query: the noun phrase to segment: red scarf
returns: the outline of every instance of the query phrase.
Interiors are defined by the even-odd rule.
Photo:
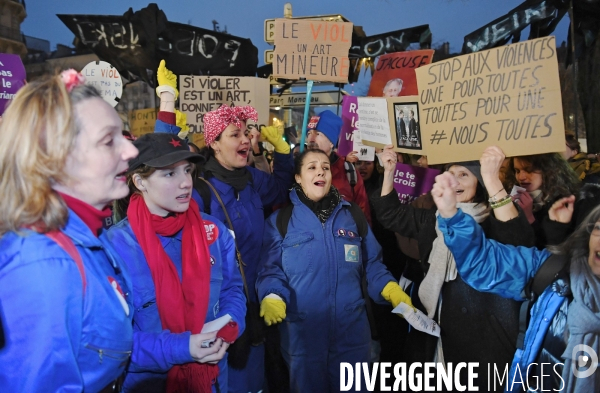
[[[135,193],[131,198],[127,213],[132,229],[139,242],[151,271],[156,293],[156,302],[163,329],[167,329],[174,333],[189,331],[193,334],[201,333],[208,310],[211,266],[207,239],[204,224],[195,201],[191,199],[188,211],[164,218],[150,213],[142,197]],[[167,378],[167,393],[184,392],[209,392],[219,373],[218,365],[191,362],[183,365],[176,365],[169,370]],[[182,280],[180,281],[177,270],[164,249],[157,235],[172,236],[182,229]]]
[[[95,237],[98,237],[100,230],[103,228],[104,220],[112,215],[111,209],[107,205],[103,210],[99,210],[92,206],[78,199],[64,193],[58,192],[70,209],[74,211],[77,216],[89,227]]]

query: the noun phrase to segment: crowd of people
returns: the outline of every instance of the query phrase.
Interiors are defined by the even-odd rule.
[[[127,139],[116,111],[75,70],[41,78],[22,87],[4,114],[0,126],[0,261],[0,390],[9,392],[335,392],[341,389],[340,363],[438,363],[438,367],[466,362],[481,364],[475,384],[479,391],[530,391],[597,392],[600,388],[600,373],[577,375],[577,349],[584,345],[600,355],[600,207],[599,162],[582,151],[575,138],[566,136],[566,152],[507,158],[498,146],[487,147],[478,161],[445,163],[431,192],[405,205],[392,186],[397,162],[428,167],[427,157],[396,153],[391,145],[379,151],[376,161],[357,161],[356,155],[341,156],[335,151],[343,121],[332,111],[323,111],[308,131],[306,149],[293,153],[276,127],[258,127],[258,114],[252,106],[223,106],[203,116],[205,147],[199,148],[186,140],[175,104],[178,98],[177,79],[162,61],[158,71],[159,114],[154,133]],[[440,338],[413,328],[393,309],[403,302],[411,313],[420,310],[441,327]],[[490,389],[494,370],[507,370],[508,379]],[[272,165],[265,160],[261,140],[274,147]],[[110,215],[120,220],[106,231],[102,224]],[[521,384],[508,384],[527,369]],[[456,376],[466,386],[467,368]],[[550,363],[556,372],[546,373],[541,363]]]

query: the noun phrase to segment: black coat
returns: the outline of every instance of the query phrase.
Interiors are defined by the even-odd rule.
[[[487,365],[495,363],[498,369],[503,371],[506,364],[510,364],[515,351],[518,327],[520,302],[500,297],[492,294],[479,292],[467,285],[459,276],[456,280],[444,283],[441,293],[443,302],[441,316],[434,316],[440,323],[445,361],[455,364],[459,362],[480,362],[478,371],[480,391],[487,391]],[[420,209],[400,203],[394,191],[384,197],[373,195],[372,205],[380,222],[387,228],[404,236],[417,239],[422,262],[423,278],[429,265],[427,261],[432,249],[433,242],[437,236],[435,230],[437,209]],[[534,236],[532,228],[521,211],[518,217],[507,222],[498,221],[492,214],[480,224],[487,237],[506,244],[528,246],[534,246]],[[406,360],[424,362],[433,360],[433,353],[437,342],[434,337],[412,330],[413,337],[407,341],[413,346]],[[418,287],[412,289],[413,304],[425,311],[418,300]]]

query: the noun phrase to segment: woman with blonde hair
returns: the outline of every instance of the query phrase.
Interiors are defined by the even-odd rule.
[[[0,385],[4,391],[68,391],[107,392],[115,390],[129,360],[132,347],[132,304],[129,296],[130,280],[122,268],[123,264],[101,231],[103,219],[111,215],[108,204],[129,194],[125,175],[129,160],[137,155],[137,149],[123,137],[121,121],[116,112],[93,87],[84,85],[83,77],[71,69],[58,76],[44,77],[23,87],[5,112],[0,127],[0,188],[4,192],[0,202],[0,295],[5,333],[5,346],[0,352]]]

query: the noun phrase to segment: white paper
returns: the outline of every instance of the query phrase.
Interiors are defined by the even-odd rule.
[[[357,112],[359,119],[358,129],[360,130],[360,135],[361,139],[385,145],[392,144],[392,141],[388,115],[387,102],[385,98],[358,97],[357,100],[358,105]]]
[[[201,333],[207,333],[220,330],[222,328],[230,321],[232,320],[231,316],[228,314],[225,315],[209,322],[205,323],[201,331]]]
[[[526,192],[526,189],[522,187],[520,187],[516,185],[514,185],[510,193],[511,197],[512,196],[518,195],[519,192]]]
[[[359,161],[374,161],[375,155],[375,148],[371,146],[363,145],[360,135],[360,130],[358,129],[353,132],[353,151],[356,151]]]
[[[400,303],[397,307],[392,310],[393,313],[402,314],[408,323],[416,329],[434,336],[439,337],[441,332],[441,330],[438,324],[418,309],[414,309],[405,303]]]

